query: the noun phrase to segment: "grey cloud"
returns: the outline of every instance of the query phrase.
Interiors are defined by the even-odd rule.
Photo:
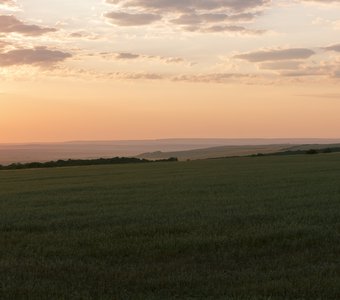
[[[240,27],[244,27],[243,22],[248,22],[260,15],[265,6],[271,2],[271,0],[208,0],[147,0],[106,0],[107,3],[115,4],[120,12],[112,12],[105,15],[113,23],[121,26],[144,25],[150,24],[156,21],[162,20],[171,24],[179,26],[186,31],[203,32],[224,32],[237,31],[243,33],[253,33],[258,34],[260,30],[244,30]],[[131,13],[131,11],[137,12],[139,13]],[[175,18],[173,14],[178,14]]]
[[[302,67],[298,70],[289,71],[285,71],[281,72],[280,76],[291,77],[305,77],[316,76],[329,77],[334,78],[337,70],[337,66],[334,63],[331,62],[317,65],[304,66]]]
[[[134,80],[159,80],[166,79],[166,76],[162,74],[154,73],[128,73],[117,72],[113,73],[109,73],[104,76],[107,77],[114,79],[119,78],[117,79]]]
[[[317,72],[306,70],[298,70],[296,71],[291,71],[283,72],[280,74],[281,76],[290,77],[303,77],[318,76],[327,75],[321,72]]]
[[[214,26],[208,27],[201,29],[202,32],[206,32],[211,33],[216,32],[214,33],[221,32],[229,32],[245,34],[258,35],[265,33],[265,31],[263,30],[256,30],[248,29],[242,26],[221,25],[216,25]]]
[[[221,13],[199,14],[194,13],[190,14],[184,14],[179,17],[176,19],[171,20],[172,23],[182,25],[189,25],[207,23],[217,23],[225,21],[233,22],[238,21],[249,21],[253,19],[254,19],[257,14],[253,13],[247,13],[231,15]]]
[[[189,82],[196,83],[194,82],[207,83],[227,83],[242,80],[246,82],[257,78],[257,76],[247,74],[225,73],[220,73],[198,74],[180,74],[176,75],[157,73],[141,73],[133,72],[129,73],[117,72],[105,74],[106,78],[116,79],[131,80],[167,80],[177,82]]]
[[[327,51],[331,51],[340,52],[340,44],[335,44],[337,45],[333,45],[326,47],[322,48]]]
[[[183,63],[184,61],[185,60],[179,57],[160,57],[161,59],[162,60],[167,63]]]
[[[311,56],[315,54],[315,52],[309,49],[301,48],[291,48],[293,49],[273,50],[267,50],[247,53],[234,56],[234,58],[245,60],[251,62],[255,62],[276,61],[292,60],[303,59],[307,59],[311,57]]]
[[[170,64],[183,63],[186,61],[185,60],[179,57],[167,57],[163,56],[147,55],[131,53],[127,52],[113,53],[108,52],[104,52],[99,54],[104,58],[108,59],[121,60],[134,60],[139,59],[150,60],[154,60]]]
[[[204,0],[142,0],[106,0],[107,3],[117,4],[121,4],[126,7],[133,7],[145,9],[158,10],[164,11],[165,10],[173,12],[185,12],[199,10],[208,10],[227,9],[237,11],[241,11],[258,8],[263,6],[271,2],[270,0]]]
[[[176,81],[198,82],[211,83],[224,83],[231,82],[236,79],[238,80],[241,79],[251,79],[255,77],[254,75],[233,73],[211,73],[207,74],[203,74],[193,75],[194,74],[186,75],[178,75],[171,78],[171,80]]]
[[[18,65],[30,65],[45,66],[49,66],[59,62],[61,62],[68,58],[72,56],[70,53],[68,53],[56,50],[50,50],[44,47],[37,47],[30,49],[18,49],[0,53],[0,66],[2,67]]]
[[[155,14],[147,13],[137,13],[131,14],[133,13],[115,12],[111,12],[106,14],[105,13],[105,17],[109,19],[111,23],[121,26],[132,26],[145,25],[153,23],[161,19],[161,16]]]
[[[311,2],[326,3],[340,3],[340,0],[300,0],[303,2]]]
[[[172,23],[177,24],[184,25],[188,25],[214,22],[218,22],[225,21],[228,17],[228,15],[224,14],[196,14],[192,13],[194,14],[184,14],[179,17],[176,19],[171,20]]]
[[[136,73],[132,74],[132,73],[125,79],[140,79],[157,80],[164,79],[164,76],[162,74],[150,73]]]
[[[294,61],[279,61],[262,63],[259,65],[260,69],[273,70],[294,70],[299,69],[302,64],[302,62],[300,61],[296,61],[292,60]]]
[[[56,30],[55,28],[51,28],[41,27],[37,25],[32,25],[26,24],[19,20],[14,16],[10,15],[1,15],[0,18],[0,33],[18,33],[29,36],[37,36],[42,35],[49,32],[55,32]]]
[[[90,33],[86,31],[77,31],[69,34],[69,37],[72,38],[82,39],[89,40],[95,40],[100,39],[100,36],[92,33]]]
[[[129,53],[117,53],[116,56],[117,59],[133,59],[140,58],[141,56],[137,54]]]
[[[230,33],[234,33],[247,34],[256,35],[265,33],[265,31],[259,30],[254,30],[248,29],[242,26],[224,25],[215,25],[213,26],[202,27],[198,26],[187,26],[181,27],[186,31],[193,32],[214,33],[226,33],[226,32]]]

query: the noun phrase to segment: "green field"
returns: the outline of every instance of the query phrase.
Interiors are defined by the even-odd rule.
[[[238,158],[171,163],[159,163],[11,171],[0,171],[0,299],[300,299],[340,299],[340,154],[334,154],[274,157]]]

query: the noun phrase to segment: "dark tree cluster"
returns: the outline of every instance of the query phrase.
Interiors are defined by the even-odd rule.
[[[153,161],[149,160],[130,157],[115,157],[113,158],[87,159],[74,159],[43,162],[19,163],[15,163],[5,166],[0,165],[0,170],[10,170],[27,169],[46,168],[67,167],[82,166],[101,165],[124,164],[133,164],[131,163],[138,164],[142,163],[163,162],[175,162],[179,160],[173,157],[166,159],[159,160]]]
[[[300,155],[304,154],[311,155],[332,153],[340,152],[340,147],[336,147],[332,148],[317,149],[301,150],[290,150],[266,154],[260,153],[254,155],[250,155],[253,157],[270,156],[276,156],[295,155]]]

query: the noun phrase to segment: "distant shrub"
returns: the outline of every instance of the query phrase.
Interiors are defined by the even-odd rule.
[[[75,159],[52,161],[42,163],[38,162],[24,163],[25,164],[19,163],[15,163],[5,166],[0,165],[0,170],[10,170],[25,169],[48,168],[63,167],[80,166],[103,165],[117,164],[146,163],[151,163],[152,161],[146,159],[142,159],[131,157],[116,157],[112,158],[87,159],[81,160],[83,159]],[[176,162],[179,160],[174,157],[168,158],[170,159],[157,160],[154,162]]]
[[[318,151],[314,149],[309,149],[311,150],[307,150],[306,153],[307,154],[311,155],[318,154]]]
[[[178,158],[176,157],[171,157],[166,161],[173,162],[177,162],[178,160]]]
[[[262,153],[261,153],[257,153],[256,156],[258,157],[262,157],[266,155]]]
[[[334,151],[330,148],[327,148],[323,150],[323,153],[331,153]]]

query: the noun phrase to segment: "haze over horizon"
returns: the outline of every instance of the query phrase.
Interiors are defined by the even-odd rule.
[[[11,142],[5,143],[0,143],[0,146],[24,145],[36,145],[81,144],[115,144],[119,145],[126,144],[157,144],[161,143],[166,144],[171,144],[178,143],[183,145],[188,144],[193,145],[197,144],[210,145],[208,144],[217,145],[263,145],[276,144],[284,142],[290,144],[301,144],[305,143],[308,144],[317,143],[324,144],[340,142],[340,138],[266,138],[208,138],[203,137],[199,138],[160,138],[138,139],[129,139],[85,140],[76,140],[44,141]]]
[[[340,1],[304,0],[251,0],[237,1],[223,0],[191,1],[107,0],[59,1],[27,0],[0,0],[0,143],[34,143],[78,141],[141,140],[172,138],[218,138],[241,139],[282,138],[339,139],[340,87]]]

